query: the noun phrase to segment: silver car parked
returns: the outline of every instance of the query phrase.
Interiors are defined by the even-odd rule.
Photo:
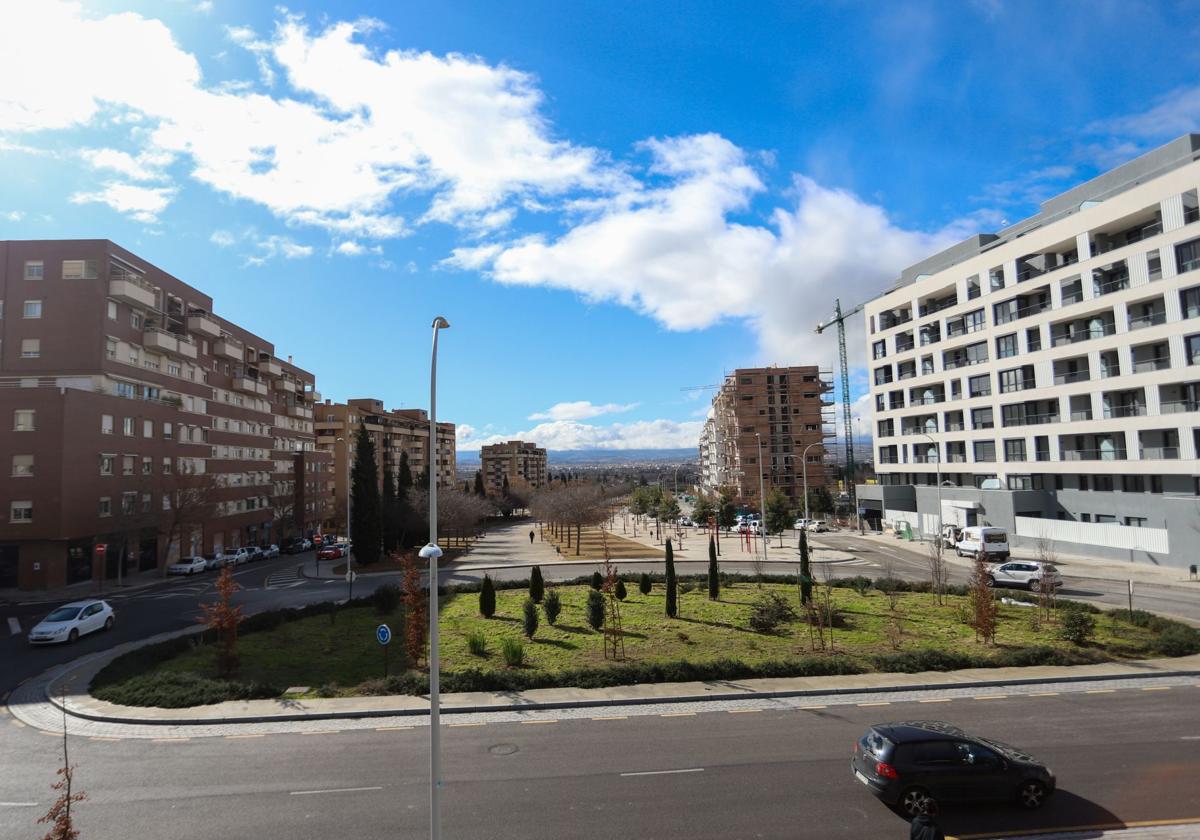
[[[1062,577],[1054,565],[1033,561],[1011,561],[994,565],[988,567],[988,585],[1024,588],[1034,592],[1039,591],[1045,586],[1057,588],[1063,585]]]

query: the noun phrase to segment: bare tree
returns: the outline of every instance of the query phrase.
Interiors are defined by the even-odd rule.
[[[931,589],[938,605],[944,604],[944,598],[949,575],[949,568],[944,556],[945,549],[940,534],[927,544],[927,560],[931,583]]]
[[[159,484],[160,492],[168,501],[169,507],[164,505],[158,520],[159,532],[165,542],[168,560],[172,545],[177,545],[180,556],[184,554],[184,539],[213,518],[216,508],[215,491],[218,487],[218,481],[215,474],[203,473],[180,472],[161,474]]]
[[[451,541],[457,544],[468,544],[478,531],[478,524],[494,511],[493,502],[470,493],[442,490],[438,496],[438,524],[439,534],[443,534]],[[411,489],[408,494],[408,499],[415,518],[424,528],[428,529],[428,492],[423,489]]]
[[[1056,567],[1058,557],[1053,540],[1043,533],[1036,542],[1036,550],[1039,561],[1043,568],[1043,577],[1038,586],[1038,609],[1046,622],[1053,621],[1056,605],[1056,588],[1052,585],[1043,585],[1047,575],[1046,567]]]
[[[76,840],[80,833],[74,828],[71,812],[72,804],[86,800],[86,794],[81,792],[76,793],[72,790],[74,766],[69,763],[66,702],[64,689],[61,705],[63,717],[62,764],[56,773],[62,778],[52,785],[52,789],[60,793],[45,815],[37,820],[37,824],[50,824],[50,829],[43,840]]]
[[[969,585],[972,613],[971,625],[975,631],[976,640],[988,644],[993,644],[996,630],[997,609],[991,582],[984,559],[984,554],[981,550],[976,558]]]

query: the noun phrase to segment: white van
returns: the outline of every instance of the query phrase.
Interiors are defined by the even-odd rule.
[[[1009,558],[1009,547],[1006,529],[994,527],[967,527],[962,529],[960,538],[955,547],[958,556],[977,556],[980,550],[983,550],[988,560],[1002,562]]]

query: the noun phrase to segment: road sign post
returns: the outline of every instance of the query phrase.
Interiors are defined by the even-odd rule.
[[[93,568],[96,579],[98,591],[103,592],[103,582],[106,569],[105,565],[106,561],[106,544],[101,543],[94,545],[93,552]]]
[[[1129,613],[1130,619],[1132,622],[1133,614],[1133,601],[1134,587],[1132,579],[1128,579],[1128,593]]]
[[[384,661],[384,679],[388,676],[389,669],[388,652],[392,634],[387,624],[382,624],[377,627],[375,632],[376,638],[383,649]]]

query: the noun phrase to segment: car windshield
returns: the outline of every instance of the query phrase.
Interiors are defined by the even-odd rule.
[[[62,622],[74,620],[79,614],[82,608],[78,607],[60,607],[49,614],[44,621],[49,622]]]
[[[988,543],[1003,543],[1007,542],[1006,534],[992,532],[985,535],[984,541]]]
[[[862,743],[865,749],[869,750],[874,755],[881,758],[888,755],[893,746],[892,742],[874,730],[870,730],[864,737]]]

